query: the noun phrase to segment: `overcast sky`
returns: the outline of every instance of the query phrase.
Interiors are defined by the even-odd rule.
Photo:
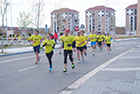
[[[45,0],[46,2],[46,4],[44,8],[45,16],[46,17],[44,21],[44,23],[42,23],[41,27],[44,27],[46,23],[50,28],[51,21],[50,18],[51,20],[50,12],[54,10],[55,9],[66,7],[68,8],[77,10],[79,12],[80,24],[81,26],[81,24],[85,24],[85,10],[87,10],[89,8],[94,7],[100,5],[105,5],[105,0]],[[116,26],[125,26],[125,8],[132,4],[136,4],[137,2],[137,0],[107,0],[107,6],[112,8],[116,10],[115,15],[116,13]],[[19,12],[23,10],[26,11],[28,11],[30,8],[29,1],[27,0],[11,0],[12,4],[12,20],[13,26],[17,26],[16,22],[19,15]],[[8,12],[8,26],[11,26],[10,11],[9,9]],[[31,25],[30,27],[32,27]]]

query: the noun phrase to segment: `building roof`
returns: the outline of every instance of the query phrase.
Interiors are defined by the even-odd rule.
[[[105,6],[101,5],[103,6],[97,6],[87,9],[86,12],[89,11],[96,11],[101,10],[99,11],[104,10],[105,10]],[[113,8],[107,7],[107,10],[110,10],[115,11]]]
[[[72,9],[66,8],[60,8],[62,9],[58,9],[51,12],[52,13],[58,12],[69,13],[67,12],[72,13],[80,13],[77,11]]]
[[[137,8],[137,4],[134,4],[129,6],[125,9],[132,9]]]

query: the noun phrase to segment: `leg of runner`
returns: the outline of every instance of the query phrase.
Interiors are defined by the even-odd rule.
[[[63,73],[66,73],[67,71],[67,61],[68,51],[66,50],[64,50],[64,67],[65,67],[63,71]]]
[[[78,60],[77,63],[81,62],[80,61],[79,50],[77,48],[77,56]]]
[[[69,58],[72,64],[72,69],[76,68],[75,67],[74,63],[73,62],[72,54],[73,54],[72,50],[69,50]]]
[[[84,51],[80,51],[82,59],[82,61],[84,61],[83,52]]]
[[[50,68],[49,71],[52,71],[52,60],[51,60],[53,55],[53,51],[49,53],[46,53],[46,55],[48,59]]]

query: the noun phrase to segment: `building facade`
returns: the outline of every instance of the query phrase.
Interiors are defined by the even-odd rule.
[[[75,31],[75,28],[78,27],[79,27],[79,12],[78,11],[67,8],[60,8],[62,9],[55,10],[51,12],[51,32],[62,32],[66,29],[70,29],[70,31]]]
[[[85,11],[85,15],[86,19],[85,17],[86,32],[90,32],[93,31],[98,32],[102,32],[106,33],[108,32],[114,34],[115,34],[115,26],[116,28],[115,21],[115,10],[112,8],[107,7],[103,6],[98,6],[90,8]],[[106,17],[106,21],[105,19]]]
[[[137,4],[135,4],[128,6],[126,9],[126,26],[125,30],[127,35],[129,34],[133,34],[136,35],[137,33]]]

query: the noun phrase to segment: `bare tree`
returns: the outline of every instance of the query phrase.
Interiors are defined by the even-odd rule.
[[[34,24],[38,30],[41,24],[42,24],[44,19],[42,18],[46,18],[45,17],[43,13],[45,2],[45,0],[29,0],[31,4],[29,5],[31,5],[31,9],[32,15],[31,14],[33,26]]]
[[[28,13],[24,11],[20,11],[19,14],[19,18],[17,18],[17,22],[18,26],[22,28],[23,29],[27,28],[27,26],[29,26],[31,24],[30,13]]]
[[[2,51],[1,51],[3,54],[3,50],[4,46],[3,48],[3,43],[4,29],[4,23],[5,15],[7,11],[7,7],[10,5],[5,1],[7,0],[0,0],[0,12],[2,24]]]

